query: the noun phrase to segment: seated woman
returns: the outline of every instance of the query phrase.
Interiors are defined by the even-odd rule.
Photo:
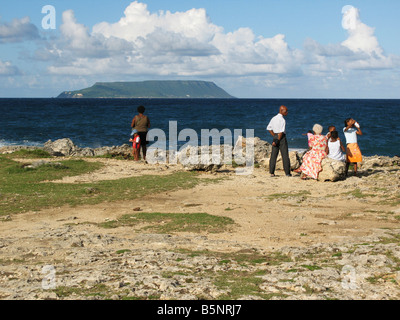
[[[306,179],[309,177],[314,179],[318,179],[319,172],[322,171],[321,161],[327,156],[327,140],[326,136],[322,135],[323,128],[320,124],[315,124],[313,128],[314,135],[309,137],[309,143],[310,149],[303,157],[303,162],[300,168],[294,171],[298,173],[302,173],[302,179]]]
[[[338,132],[336,131],[332,131],[330,137],[328,141],[328,158],[336,160],[345,162],[345,156],[342,152],[346,153],[346,150],[343,145],[339,137],[338,136]]]

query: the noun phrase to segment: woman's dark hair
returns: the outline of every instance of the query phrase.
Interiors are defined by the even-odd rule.
[[[347,118],[349,119],[346,119],[344,123],[345,125],[346,128],[348,124],[348,123],[351,119],[352,118]]]
[[[137,110],[139,113],[144,113],[145,111],[145,107],[143,106],[139,106]]]
[[[332,131],[331,133],[331,137],[335,139],[339,138],[338,137],[338,131]]]

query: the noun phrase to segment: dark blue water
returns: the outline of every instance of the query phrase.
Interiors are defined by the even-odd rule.
[[[315,123],[321,124],[326,132],[329,125],[336,125],[340,136],[344,140],[342,131],[345,119],[351,117],[357,120],[362,127],[364,135],[359,138],[359,144],[364,155],[369,156],[377,154],[391,156],[400,155],[400,100],[373,100],[265,99],[178,99],[25,99],[0,99],[0,145],[42,145],[48,140],[54,140],[67,137],[80,147],[94,147],[121,145],[128,142],[131,121],[139,105],[145,106],[153,128],[164,130],[168,139],[169,121],[178,121],[178,132],[186,128],[193,129],[200,135],[201,129],[242,129],[245,136],[245,129],[254,129],[257,137],[271,142],[271,137],[266,131],[266,127],[271,118],[277,114],[280,105],[285,104],[289,109],[289,114],[286,119],[289,144],[290,149],[307,149],[307,138],[302,135],[312,128]]]

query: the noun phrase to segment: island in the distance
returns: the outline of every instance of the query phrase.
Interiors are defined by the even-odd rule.
[[[202,99],[213,98],[230,99],[235,98],[219,87],[215,83],[206,81],[193,81],[170,80],[166,81],[154,81],[132,82],[99,82],[91,87],[75,91],[65,91],[56,98],[204,98]]]

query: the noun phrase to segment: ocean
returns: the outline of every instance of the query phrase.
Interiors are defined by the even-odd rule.
[[[307,148],[307,138],[304,134],[311,130],[315,123],[322,124],[325,134],[331,124],[336,126],[340,138],[344,141],[343,129],[345,118],[355,118],[362,127],[363,134],[358,141],[363,154],[367,156],[379,155],[386,156],[400,155],[400,100],[364,100],[310,99],[58,99],[54,98],[16,99],[0,99],[0,146],[16,145],[42,146],[46,141],[69,138],[80,148],[88,147],[95,148],[106,146],[117,146],[128,143],[131,122],[139,105],[144,105],[151,122],[151,128],[164,130],[168,139],[170,121],[176,122],[178,133],[185,129],[191,129],[197,132],[199,136],[202,129],[233,130],[241,129],[246,137],[246,129],[253,129],[256,137],[272,143],[272,138],[266,130],[267,125],[272,117],[278,113],[279,106],[285,104],[290,111],[286,119],[289,148],[293,150],[303,150]],[[179,145],[186,144],[182,140]]]

